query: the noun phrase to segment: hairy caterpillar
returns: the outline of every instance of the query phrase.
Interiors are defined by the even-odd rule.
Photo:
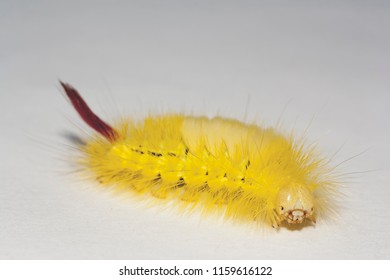
[[[122,121],[113,127],[106,123],[93,113],[77,91],[71,85],[60,82],[73,106],[85,122],[98,133],[86,140],[84,145],[80,148],[82,152],[79,162],[89,174],[105,186],[110,186],[140,194],[150,195],[166,200],[173,199],[180,200],[187,206],[201,205],[205,210],[222,210],[225,217],[268,224],[277,227],[285,220],[288,224],[300,224],[307,220],[315,224],[317,217],[333,211],[332,195],[336,193],[337,182],[327,160],[319,156],[314,147],[306,147],[302,141],[298,141],[293,135],[285,136],[272,128],[264,128],[239,122],[235,120],[218,117],[212,118],[188,116],[177,114],[158,116],[150,116],[139,122],[130,119]]]

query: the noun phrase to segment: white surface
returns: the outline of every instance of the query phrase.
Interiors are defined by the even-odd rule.
[[[4,1],[0,1],[0,107],[1,148],[0,199],[0,259],[7,259],[233,259],[345,259],[388,259],[390,255],[390,138],[389,127],[390,83],[390,5],[388,1],[322,1],[245,1]],[[285,127],[303,131],[314,117],[307,134],[310,141],[318,141],[325,154],[330,156],[341,148],[334,158],[334,164],[358,155],[340,166],[343,172],[371,171],[356,174],[348,181],[341,222],[333,224],[322,224],[293,232],[283,227],[279,232],[262,232],[243,225],[234,225],[209,218],[181,215],[172,210],[148,209],[141,204],[112,195],[95,187],[95,183],[78,180],[61,161],[69,141],[63,135],[80,132],[71,122],[84,127],[61,94],[57,78],[75,85],[98,114],[108,121],[122,114],[139,117],[149,112],[184,111],[212,116],[218,113],[225,116],[258,121],[264,124],[275,124],[281,115]]]

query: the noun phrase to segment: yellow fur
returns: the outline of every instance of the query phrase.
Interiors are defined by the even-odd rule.
[[[212,119],[179,115],[168,115],[157,117],[149,117],[140,122],[124,121],[114,127],[119,136],[115,142],[109,142],[102,136],[96,135],[87,141],[83,149],[84,154],[80,161],[92,176],[96,178],[105,186],[114,186],[122,190],[128,190],[140,194],[148,194],[161,199],[178,199],[186,206],[201,205],[205,211],[221,210],[227,218],[254,221],[271,225],[276,222],[273,217],[276,207],[278,191],[284,187],[297,191],[303,186],[314,195],[315,212],[318,217],[329,209],[327,194],[331,193],[336,184],[325,161],[319,157],[314,148],[306,147],[292,136],[284,136],[271,128],[263,128],[253,125],[247,125],[237,121],[218,117]]]

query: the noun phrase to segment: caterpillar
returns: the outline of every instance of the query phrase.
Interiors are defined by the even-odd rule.
[[[336,211],[332,203],[338,184],[328,160],[320,156],[315,146],[309,146],[291,134],[285,135],[273,128],[259,126],[221,117],[208,118],[181,114],[173,114],[147,117],[141,121],[129,119],[122,120],[113,126],[100,119],[89,107],[75,88],[68,84],[60,81],[62,87],[74,108],[86,124],[95,131],[80,148],[78,162],[90,176],[97,179],[103,186],[112,187],[144,196],[155,197],[163,201],[176,201],[189,208],[200,206],[206,211],[220,211],[225,218],[262,224],[277,228],[283,223],[288,227],[304,223],[315,224],[318,217],[324,217],[329,213]]]

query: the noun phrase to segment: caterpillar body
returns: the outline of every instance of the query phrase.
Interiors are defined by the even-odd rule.
[[[318,217],[333,211],[331,194],[335,192],[337,184],[327,160],[319,156],[315,147],[307,146],[292,135],[285,136],[273,128],[264,128],[251,124],[245,124],[235,120],[218,117],[212,118],[188,116],[180,114],[147,117],[142,121],[124,120],[113,126],[106,123],[93,113],[77,91],[71,85],[60,82],[73,106],[85,122],[98,133],[86,140],[82,147],[79,162],[89,174],[104,186],[111,186],[138,194],[154,196],[162,200],[180,200],[183,205],[190,207],[201,205],[205,211],[220,210],[226,218],[250,221],[261,224],[267,224],[277,228],[285,220],[287,225],[300,224],[306,221],[314,223]]]

